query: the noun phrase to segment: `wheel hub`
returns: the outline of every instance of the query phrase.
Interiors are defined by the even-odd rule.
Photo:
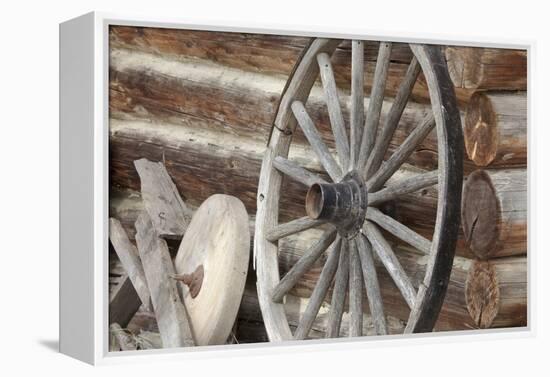
[[[325,220],[335,225],[342,237],[353,238],[360,230],[364,221],[368,204],[368,197],[365,183],[356,170],[346,174],[340,183],[317,183],[312,185],[309,189],[306,198],[305,205],[307,214],[311,219]]]

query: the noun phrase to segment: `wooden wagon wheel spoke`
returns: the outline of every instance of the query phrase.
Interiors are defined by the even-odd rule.
[[[326,338],[334,338],[339,336],[342,318],[344,310],[344,306],[349,277],[349,243],[347,239],[343,239],[341,243],[341,248],[337,270],[333,289],[331,302],[326,333]]]
[[[313,291],[307,306],[294,335],[294,339],[300,340],[306,338],[310,331],[314,321],[335,275],[338,264],[341,247],[341,239],[338,235],[337,238],[330,250],[328,258],[322,270],[318,281]]]
[[[367,159],[370,154],[374,144],[378,127],[383,101],[389,64],[392,44],[385,42],[381,42],[378,55],[373,81],[372,89],[368,107],[366,117],[357,166],[359,171],[364,171]]]
[[[418,174],[410,178],[402,179],[397,182],[387,186],[383,189],[376,192],[370,193],[368,201],[371,206],[380,204],[387,201],[396,199],[403,195],[409,194],[434,185],[438,183],[438,171],[432,171],[430,172]]]
[[[286,293],[295,286],[297,282],[312,266],[334,241],[336,236],[336,230],[332,228],[325,232],[317,242],[311,246],[292,268],[287,273],[280,281],[273,290],[271,298],[272,297],[273,302],[281,302]]]
[[[390,143],[392,137],[398,125],[404,110],[406,106],[421,69],[417,59],[413,57],[405,76],[401,83],[396,96],[380,132],[377,138],[373,149],[368,158],[365,170],[367,178],[379,168],[383,160],[384,155]]]
[[[422,123],[413,130],[405,140],[373,176],[368,179],[367,184],[369,192],[378,191],[388,179],[392,176],[414,151],[417,147],[433,129],[435,125],[435,119],[433,114],[429,114],[422,122]]]
[[[411,229],[390,217],[373,207],[369,207],[367,211],[367,219],[374,222],[387,231],[425,254],[429,254],[431,250],[431,242]]]
[[[362,41],[354,40],[352,43],[351,83],[351,103],[350,126],[350,162],[352,169],[355,168],[357,161],[360,148],[364,122],[364,45]]]
[[[350,337],[362,336],[363,318],[362,300],[363,288],[361,263],[357,249],[356,241],[351,241],[349,244],[349,262],[350,266],[349,271],[349,311],[350,315],[349,332]]]
[[[321,225],[327,221],[323,220],[314,220],[306,216],[286,223],[280,224],[268,231],[266,235],[266,239],[271,242],[274,242],[280,239],[315,227]]]
[[[335,141],[338,156],[342,170],[346,171],[348,167],[350,153],[348,139],[344,123],[344,119],[341,110],[338,94],[331,62],[328,54],[323,52],[317,55],[317,59],[322,83],[325,95],[325,100],[327,104],[330,122]]]
[[[384,314],[383,304],[380,292],[379,282],[374,264],[374,261],[372,253],[372,247],[370,243],[367,239],[360,235],[354,239],[359,257],[370,310],[375,331],[377,335],[382,335],[387,334],[387,326]]]
[[[342,170],[332,156],[328,148],[321,138],[312,120],[302,102],[298,101],[294,101],[291,106],[294,115],[306,137],[309,143],[319,159],[321,163],[334,182],[338,182],[342,176]]]
[[[281,156],[276,156],[273,162],[274,167],[278,170],[292,179],[303,184],[308,187],[316,183],[327,183],[323,178],[318,175],[303,168],[297,164]]]
[[[372,244],[374,250],[390,275],[410,308],[414,307],[416,295],[416,291],[407,275],[398,260],[389,244],[381,233],[373,223],[366,221],[363,230],[365,235]]]

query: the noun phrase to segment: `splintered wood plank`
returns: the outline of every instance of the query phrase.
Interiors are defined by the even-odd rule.
[[[143,158],[133,162],[141,181],[141,193],[145,208],[157,233],[160,237],[167,238],[178,239],[182,237],[189,223],[192,216],[192,212],[185,204],[181,198],[175,185],[169,175],[163,163],[159,162],[153,162]]]
[[[170,277],[176,273],[165,240],[160,238],[147,212],[142,212],[136,222],[136,241],[143,265],[151,296],[153,306],[164,348],[193,346],[194,342],[185,307],[180,298],[175,280]]]
[[[135,289],[137,294],[144,306],[148,310],[152,310],[150,295],[142,264],[140,259],[138,250],[130,241],[121,223],[116,218],[109,218],[109,237],[112,245]]]
[[[128,275],[123,275],[119,280],[118,284],[114,289],[110,296],[109,309],[109,323],[118,323],[121,327],[126,327],[140,307],[142,303]]]

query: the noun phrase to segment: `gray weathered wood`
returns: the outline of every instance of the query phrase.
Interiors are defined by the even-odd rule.
[[[412,193],[417,191],[434,185],[438,183],[439,174],[437,170],[429,172],[417,174],[409,178],[400,179],[397,182],[390,184],[381,190],[373,193],[369,193],[368,199],[369,205],[376,205],[386,201],[398,199],[401,196]]]
[[[373,223],[366,221],[363,227],[363,231],[368,239],[372,243],[373,248],[397,286],[410,308],[413,308],[416,296],[416,292],[410,280],[394,253],[391,247],[377,228]]]
[[[388,42],[380,42],[380,46],[374,75],[373,84],[368,107],[366,117],[357,166],[359,171],[364,171],[367,160],[371,152],[375,142],[383,101],[387,75],[390,61],[390,56],[392,44]]]
[[[150,295],[142,264],[139,255],[137,248],[132,244],[120,222],[114,218],[109,218],[109,237],[115,251],[131,281],[142,303],[147,310],[152,310]]]
[[[350,318],[349,327],[349,336],[352,337],[362,336],[363,320],[363,309],[362,311],[363,303],[363,278],[361,268],[361,262],[358,255],[357,246],[355,241],[351,241],[349,244],[349,307]]]
[[[393,102],[389,112],[378,135],[373,149],[367,160],[366,168],[366,176],[368,177],[380,167],[393,135],[409,99],[418,76],[421,70],[417,59],[413,57],[406,74],[400,86],[397,94]]]
[[[361,265],[369,306],[375,329],[377,335],[383,335],[387,334],[387,326],[383,306],[382,298],[380,292],[380,288],[374,263],[374,259],[372,253],[372,247],[367,239],[361,235],[360,235],[355,238],[356,248],[357,249]]]
[[[339,337],[342,320],[342,316],[344,311],[344,306],[349,277],[349,243],[347,239],[342,239],[341,248],[338,265],[332,294],[331,305],[329,314],[326,334],[326,338],[334,338]]]
[[[303,184],[308,187],[316,183],[326,183],[326,181],[317,174],[303,168],[294,162],[287,159],[281,156],[276,156],[273,162],[274,167],[278,170],[292,179]]]
[[[109,328],[111,336],[111,341],[115,343],[118,348],[122,351],[136,350],[137,346],[135,341],[132,336],[117,323],[112,323]]]
[[[332,228],[323,233],[320,239],[308,249],[305,253],[291,269],[287,273],[281,280],[274,289],[272,295],[272,300],[275,302],[281,302],[284,296],[309,269],[333,242],[336,236],[336,230]]]
[[[143,212],[138,218],[135,225],[137,230],[136,237],[137,246],[141,257],[156,317],[164,348],[193,346],[194,342],[186,311],[179,294],[175,280],[170,277],[175,271],[165,240],[160,238],[153,225],[147,213]]]
[[[413,130],[401,145],[373,176],[368,179],[367,184],[369,192],[374,192],[379,190],[383,185],[399,168],[414,151],[416,147],[431,131],[435,126],[435,119],[432,113],[424,119],[422,123]]]
[[[288,236],[320,225],[326,222],[325,220],[314,220],[306,216],[301,218],[293,220],[289,222],[278,225],[266,233],[266,239],[271,242],[274,242],[280,239]]]
[[[338,235],[332,246],[327,260],[319,277],[319,279],[313,291],[306,309],[294,334],[294,338],[297,340],[305,339],[311,329],[312,325],[331,284],[337,269],[341,247],[341,239]]]
[[[351,85],[351,101],[350,124],[350,161],[353,169],[355,168],[357,161],[360,148],[364,122],[364,42],[359,40],[352,40]]]
[[[323,52],[317,55],[318,64],[328,110],[331,126],[335,141],[339,161],[343,171],[346,171],[349,164],[350,149],[339,99],[338,93],[331,62],[328,54]]]
[[[152,162],[144,158],[133,162],[140,177],[141,183],[141,193],[145,208],[157,232],[161,237],[178,239],[182,237],[188,225],[192,215],[192,211],[187,207],[181,198],[175,185],[169,175],[163,163],[159,162]]]
[[[292,104],[292,110],[297,120],[309,143],[319,159],[321,163],[334,182],[338,182],[342,177],[342,170],[334,159],[325,143],[322,141],[321,137],[302,102],[298,101],[294,101]]]
[[[426,254],[430,254],[431,248],[431,242],[411,229],[383,213],[374,207],[368,207],[366,218],[376,223],[381,227],[398,238]]]

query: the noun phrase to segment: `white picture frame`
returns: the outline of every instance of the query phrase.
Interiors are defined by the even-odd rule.
[[[345,349],[355,347],[377,347],[392,343],[427,343],[469,340],[482,336],[497,339],[511,336],[533,336],[533,322],[530,283],[528,298],[528,326],[524,328],[445,333],[421,334],[392,338],[385,337],[329,340],[274,344],[270,343],[157,350],[109,353],[108,348],[108,98],[108,70],[109,58],[108,31],[110,25],[124,25],[222,31],[228,31],[347,38],[469,46],[526,49],[530,58],[535,44],[531,41],[442,39],[434,35],[415,33],[389,33],[374,31],[338,29],[326,30],[275,25],[261,26],[250,23],[200,24],[169,18],[146,18],[93,12],[60,24],[60,352],[91,364],[107,364],[132,362],[138,360],[161,360],[178,359],[293,352],[297,349],[310,350]],[[533,282],[531,266],[534,260],[530,255],[528,263],[528,280]],[[531,146],[532,131],[528,137]],[[528,58],[531,72],[532,59]],[[533,79],[528,71],[528,80]],[[531,102],[528,94],[529,110]]]

